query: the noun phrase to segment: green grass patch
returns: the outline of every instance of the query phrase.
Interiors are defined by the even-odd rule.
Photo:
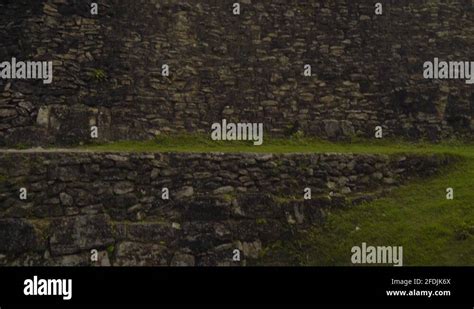
[[[351,248],[365,243],[375,246],[403,246],[403,264],[411,266],[474,266],[474,158],[470,158],[454,166],[447,168],[438,176],[410,183],[399,188],[390,196],[348,209],[333,211],[322,226],[313,228],[294,241],[276,243],[260,263],[270,264],[277,259],[279,264],[314,266],[351,266]],[[454,188],[454,200],[446,200],[446,187]]]
[[[426,142],[415,143],[406,141],[392,140],[367,140],[357,139],[347,142],[333,142],[312,138],[267,138],[261,146],[256,146],[250,141],[212,141],[208,136],[200,135],[177,135],[173,136],[163,135],[154,140],[144,141],[123,141],[108,143],[83,145],[80,149],[93,151],[110,152],[195,152],[254,153],[370,153],[382,154],[403,153],[418,153],[422,154],[443,153],[470,156],[474,156],[474,144],[467,144],[455,141],[433,144]]]
[[[109,245],[106,249],[107,253],[111,256],[112,256],[115,250],[115,245]]]

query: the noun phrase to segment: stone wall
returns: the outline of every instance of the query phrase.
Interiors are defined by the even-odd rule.
[[[157,153],[149,154],[71,152],[67,153],[51,152],[8,151],[0,153],[0,265],[231,265],[233,249],[242,250],[241,266],[258,257],[262,249],[275,241],[290,237],[294,231],[300,231],[320,222],[329,211],[370,200],[411,178],[431,175],[454,158],[437,155],[428,156],[404,155],[302,154],[224,154],[220,153],[198,154]],[[91,249],[98,249],[101,257],[98,263],[90,263]],[[303,200],[303,194],[306,187],[312,190],[311,200]],[[27,189],[27,200],[20,200],[20,188]],[[165,187],[169,189],[169,200],[163,199],[162,192]]]
[[[374,1],[335,0],[321,1],[278,0],[274,1],[241,1],[241,16],[232,15],[232,1],[126,0],[99,0],[99,16],[91,16],[89,2],[73,0],[4,0],[0,5],[0,60],[54,60],[54,82],[44,86],[41,81],[0,80],[0,145],[74,143],[90,140],[90,125],[98,125],[100,139],[107,140],[152,138],[160,133],[182,131],[208,133],[211,124],[224,118],[236,122],[263,122],[267,132],[277,135],[289,135],[298,131],[327,138],[339,138],[353,135],[373,136],[375,126],[383,126],[385,136],[438,139],[449,136],[472,136],[474,105],[473,87],[460,80],[436,81],[423,79],[423,63],[436,57],[446,60],[472,61],[474,14],[472,0],[430,1],[383,1],[384,15],[374,15]],[[313,77],[303,77],[303,64],[312,64]],[[162,64],[170,65],[171,77],[161,77]]]

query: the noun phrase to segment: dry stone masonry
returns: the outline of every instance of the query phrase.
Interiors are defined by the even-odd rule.
[[[290,237],[294,231],[299,231],[319,222],[332,210],[371,200],[412,177],[432,174],[456,158],[436,155],[431,156],[399,155],[391,157],[382,155],[325,154],[224,154],[220,153],[198,154],[168,153],[61,153],[5,152],[0,155],[0,175],[9,175],[0,179],[0,264],[5,265],[221,265],[242,265],[259,257],[261,250],[276,240]],[[233,262],[232,258],[234,249],[242,250],[241,262]],[[306,186],[312,190],[312,200],[303,200],[303,190]],[[91,250],[97,250],[101,256],[98,262],[91,262]],[[19,199],[19,188],[26,188],[28,196],[26,200]],[[163,188],[169,188],[169,199],[163,199]]]
[[[285,0],[260,1],[254,0],[100,0],[93,12],[90,0],[4,0],[0,1],[0,189],[0,265],[54,265],[139,266],[248,265],[258,259],[266,247],[323,221],[328,212],[375,199],[412,178],[433,175],[456,158],[440,155],[286,154],[160,153],[133,153],[43,150],[49,146],[76,145],[95,141],[150,140],[161,134],[190,133],[207,134],[211,140],[252,140],[257,146],[265,142],[264,136],[309,136],[337,140],[359,137],[385,137],[438,140],[453,138],[471,139],[474,128],[474,96],[472,83],[474,9],[472,0],[387,0],[379,1],[335,0],[329,1]],[[39,145],[42,149],[10,150]],[[444,61],[450,71],[443,72]],[[304,198],[310,189],[311,199]]]
[[[251,1],[107,0],[97,1],[99,14],[92,16],[90,1],[56,0],[29,1],[25,0],[4,0],[0,5],[2,20],[0,24],[0,61],[20,60],[52,61],[54,65],[54,82],[46,85],[40,80],[0,80],[0,145],[12,147],[18,145],[74,144],[91,140],[91,126],[97,126],[100,140],[148,139],[167,132],[209,132],[212,124],[226,118],[229,122],[264,122],[266,132],[275,135],[290,135],[300,131],[308,135],[334,139],[346,138],[354,135],[373,137],[375,126],[383,127],[384,136],[437,139],[448,137],[472,137],[474,105],[473,86],[458,79],[424,79],[424,63],[436,58],[442,61],[472,61],[474,11],[472,0],[368,1],[339,0],[331,1]],[[383,15],[375,14],[375,3],[383,4]],[[240,15],[233,14],[233,2],[240,2]],[[305,76],[309,67],[312,76]]]

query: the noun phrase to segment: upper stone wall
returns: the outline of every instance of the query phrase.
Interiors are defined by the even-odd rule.
[[[54,60],[54,82],[46,86],[40,81],[0,80],[0,145],[74,143],[90,140],[90,125],[98,125],[100,139],[109,140],[151,138],[159,133],[176,131],[209,132],[211,124],[224,118],[236,122],[263,122],[267,132],[275,134],[291,134],[299,130],[321,137],[338,138],[350,135],[373,136],[375,126],[383,126],[385,136],[427,137],[431,139],[462,135],[472,137],[474,106],[473,88],[462,80],[436,81],[423,79],[423,63],[437,57],[444,60],[471,61],[474,38],[474,12],[471,0],[443,1],[383,1],[384,15],[374,15],[374,1],[337,0],[333,1],[297,1],[293,0],[241,1],[242,11],[240,16],[232,15],[232,1],[99,0],[99,16],[91,16],[89,2],[72,0],[12,1],[1,2],[0,41],[0,60]],[[312,64],[313,77],[303,77],[303,64]],[[171,77],[161,77],[162,64],[170,65]]]

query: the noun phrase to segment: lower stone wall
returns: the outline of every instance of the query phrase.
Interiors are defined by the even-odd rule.
[[[5,151],[0,154],[0,265],[219,265],[245,265],[250,260],[258,258],[261,249],[275,241],[289,237],[295,229],[300,230],[324,220],[324,215],[333,208],[342,207],[371,199],[413,177],[431,175],[454,159],[447,156],[336,154],[235,154],[209,153],[204,154],[164,153],[118,153]],[[311,188],[311,200],[303,200],[304,188]],[[232,258],[236,249],[241,251],[241,262],[235,262]],[[94,248],[99,254],[99,260],[91,263],[91,252]],[[20,200],[20,188],[26,188],[27,200]],[[163,199],[163,188],[169,188],[169,199]]]

